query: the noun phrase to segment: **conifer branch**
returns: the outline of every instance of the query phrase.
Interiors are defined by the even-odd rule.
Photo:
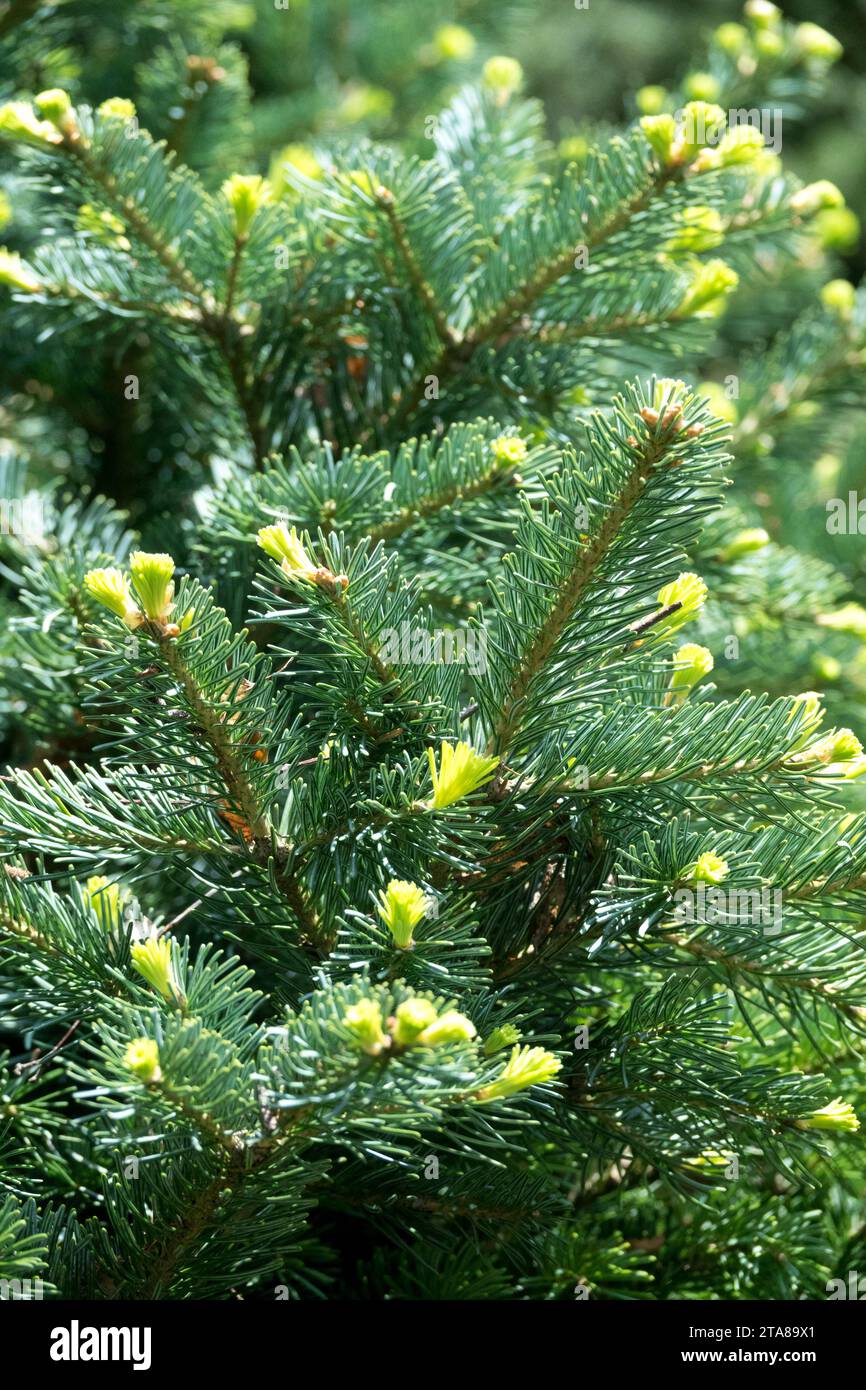
[[[198,282],[174,250],[163,241],[133,198],[123,194],[114,175],[104,167],[94,155],[90,144],[81,136],[66,139],[64,147],[80,164],[87,175],[104,195],[108,203],[159,261],[173,285],[207,313],[212,313],[216,308],[215,302],[203,285]]]
[[[345,591],[338,585],[328,587],[325,591],[333,611],[354,643],[355,642],[369,662],[378,682],[386,692],[386,698],[392,701],[400,701],[402,694],[398,674],[395,669],[382,659],[378,645],[370,638],[347,597]]]
[[[669,448],[670,440],[662,436],[657,440],[648,440],[636,454],[629,477],[615,505],[610,508],[595,535],[580,553],[575,566],[555,600],[544,623],[525,652],[501,705],[501,712],[488,739],[487,752],[504,758],[511,742],[520,725],[522,707],[534,677],[544,667],[581,598],[605,559],[623,524],[642,494],[646,483]]]
[[[377,204],[383,208],[393,237],[413,289],[429,315],[440,341],[452,349],[459,346],[459,336],[454,332],[439,305],[434,292],[424,275],[416,257],[404,225],[397,212],[394,196],[386,188],[377,191]]]
[[[820,1166],[829,1147],[845,1190],[858,1180],[858,1064],[866,1035],[866,817],[845,814],[852,779],[866,771],[854,699],[862,683],[857,570],[766,542],[781,516],[809,525],[802,501],[813,443],[836,451],[864,405],[864,292],[832,280],[787,333],[775,331],[789,297],[809,296],[822,263],[813,255],[792,289],[754,268],[798,254],[805,220],[825,208],[818,234],[846,234],[841,192],[781,175],[761,133],[724,130],[722,103],[789,113],[830,67],[835,40],[752,0],[667,104],[577,163],[557,160],[538,103],[519,99],[520,64],[501,55],[458,94],[433,131],[432,157],[372,141],[287,151],[271,182],[235,171],[247,155],[243,56],[201,0],[189,0],[182,42],[153,45],[153,24],[124,24],[126,92],[79,110],[59,88],[0,109],[25,171],[9,187],[13,243],[37,246],[30,259],[0,248],[0,310],[9,318],[6,414],[25,463],[3,459],[3,730],[17,763],[0,781],[0,941],[11,1085],[0,1076],[0,1273],[37,1241],[52,1290],[64,1297],[267,1298],[275,1276],[301,1298],[330,1274],[334,1296],[562,1296],[582,1271],[601,1295],[807,1298],[850,1255]],[[66,7],[0,0],[0,36],[20,23],[9,90],[28,87],[38,27],[84,71]],[[97,482],[140,516],[145,544],[183,544],[181,581],[172,555],[137,550],[125,518],[102,499],[66,499],[83,444],[68,442],[70,420],[106,440]],[[472,37],[446,25],[419,58],[424,80],[450,82]],[[730,419],[745,457],[760,439],[760,492],[735,479],[734,509],[721,517]],[[744,321],[772,345],[742,372],[736,408],[717,380],[742,341]],[[45,533],[32,545],[5,506],[44,497]],[[118,415],[118,377],[147,372],[148,400]],[[697,919],[677,908],[682,891],[725,882]],[[749,1156],[747,1181],[722,1184],[728,1148]],[[33,1202],[19,1200],[34,1151],[47,1156]],[[791,916],[785,932],[763,931],[766,893]],[[447,1154],[445,1183],[420,1185],[417,1165]],[[159,111],[169,145],[139,130],[136,112]],[[134,1184],[100,1155],[142,1153]],[[752,636],[740,665],[718,643],[728,630]],[[740,280],[747,316],[723,317],[724,299]],[[801,464],[774,493],[779,446]],[[779,692],[833,685],[832,719],[815,696]],[[277,566],[255,576],[251,536]],[[847,482],[835,451],[818,475]],[[434,421],[428,438],[407,437],[417,417]]]
[[[784,961],[763,964],[725,951],[702,936],[688,936],[676,931],[665,931],[664,939],[695,958],[723,967],[731,978],[738,976],[746,981],[771,980],[787,988],[808,993],[862,1028],[866,1018],[866,1007],[848,1002],[831,981],[802,973],[802,969],[795,961],[786,966]]]
[[[233,1195],[242,1182],[247,1167],[243,1152],[236,1151],[230,1155],[223,1152],[219,1160],[216,1173],[208,1185],[200,1190],[181,1216],[164,1234],[153,1239],[143,1250],[143,1260],[150,1265],[150,1271],[139,1296],[147,1300],[156,1298],[167,1289],[181,1261],[216,1218],[228,1195]],[[114,1286],[110,1297],[129,1296]]]
[[[751,774],[784,771],[785,757],[768,762],[767,758],[741,759],[731,762],[707,762],[691,768],[663,767],[640,773],[629,779],[616,771],[589,778],[588,791],[615,791],[652,785],[672,781],[710,781],[718,778],[744,776]]]
[[[495,460],[487,472],[465,483],[456,482],[437,493],[426,496],[414,506],[403,508],[397,516],[367,529],[365,533],[374,545],[382,541],[394,540],[458,502],[470,502],[489,494],[503,483],[514,483],[517,475],[517,464],[510,468]]]
[[[684,317],[676,308],[664,313],[653,313],[645,311],[615,314],[608,318],[589,317],[580,322],[559,322],[542,325],[537,331],[539,341],[555,343],[575,342],[587,338],[605,339],[625,336],[649,328],[661,328]]]
[[[167,666],[181,686],[188,702],[216,758],[218,768],[231,798],[249,830],[254,853],[261,862],[267,863],[275,853],[275,836],[270,820],[260,805],[242,757],[232,739],[230,729],[225,720],[225,711],[216,710],[201,692],[174,639],[160,634],[158,638],[160,650]],[[281,867],[277,873],[277,882],[292,907],[307,941],[316,948],[321,944],[322,926],[301,885],[293,874]]]
[[[532,307],[542,295],[574,267],[575,250],[573,242],[567,248],[548,262],[536,268],[528,278],[511,292],[497,311],[479,323],[467,338],[466,347],[471,351],[503,334]],[[653,201],[664,193],[672,180],[681,177],[681,173],[673,169],[659,170],[647,186],[606,219],[588,236],[585,244],[590,254],[604,245],[626,228],[633,219],[645,212]]]
[[[573,268],[575,251],[571,242],[567,248],[539,267],[508,295],[498,310],[478,323],[460,339],[446,340],[438,356],[420,371],[414,383],[408,386],[394,409],[380,424],[385,431],[410,419],[423,398],[427,379],[432,376],[442,380],[463,368],[480,348],[511,330],[544,293]],[[681,171],[666,169],[657,172],[651,183],[612,215],[587,237],[586,244],[590,255],[618,234],[636,217],[647,210],[653,200],[663,194],[671,181],[682,176]]]
[[[839,893],[846,892],[856,893],[866,891],[866,873],[856,873],[852,875],[841,875],[836,878],[830,877],[822,879],[816,879],[797,888],[793,888],[788,891],[789,898],[806,900],[817,897],[831,897]]]
[[[217,711],[202,694],[174,639],[167,636],[159,636],[159,648],[166,665],[182,688],[188,703],[216,757],[218,767],[233,802],[246,822],[254,839],[259,842],[270,843],[272,839],[271,827],[259,804],[242,759],[232,741],[230,730],[225,721],[225,710]]]
[[[173,248],[163,240],[133,198],[124,194],[113,174],[103,167],[84,137],[67,137],[64,146],[78,161],[88,176],[102,191],[108,203],[161,264],[172,284],[197,307],[200,325],[223,358],[233,385],[250,440],[255,466],[262,467],[267,449],[260,413],[256,406],[243,352],[242,339],[244,321],[235,315],[231,304],[232,280],[226,304],[222,310],[211,292],[197,280]],[[237,245],[232,269],[237,275],[239,251]]]
[[[41,953],[56,956],[62,955],[54,945],[30,924],[9,912],[5,906],[0,906],[0,931],[5,931],[18,938],[29,946],[36,948]]]
[[[783,425],[789,421],[796,406],[818,395],[835,380],[860,369],[862,365],[860,353],[849,343],[844,342],[836,345],[832,355],[813,372],[799,374],[792,384],[786,387],[781,402],[778,392],[774,394],[763,393],[750,410],[738,421],[733,430],[732,443],[735,459],[747,456],[764,430],[770,425]]]

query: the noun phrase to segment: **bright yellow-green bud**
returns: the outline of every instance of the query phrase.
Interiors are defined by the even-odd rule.
[[[279,562],[282,570],[289,577],[306,582],[314,582],[318,569],[307,553],[294,525],[289,530],[283,522],[263,527],[258,533],[258,544],[272,558]]]
[[[129,563],[135,589],[148,619],[158,622],[167,622],[173,607],[174,585],[172,581],[175,565],[171,556],[164,553],[147,553],[138,551],[131,554]]]
[[[158,1045],[154,1040],[142,1037],[132,1040],[128,1045],[124,1054],[124,1065],[141,1080],[148,1084],[156,1084],[162,1077]]]
[[[800,726],[800,736],[797,747],[801,747],[806,744],[819,727],[824,717],[824,711],[819,693],[811,691],[805,691],[793,698],[793,706],[790,718],[793,719],[798,713],[802,713],[802,722]]]
[[[127,579],[117,567],[92,570],[85,575],[84,584],[88,592],[100,603],[121,618],[131,628],[138,627],[144,620],[144,616],[134,599]]]
[[[61,128],[72,110],[72,104],[68,93],[61,89],[57,88],[44,91],[34,98],[34,106],[41,116],[57,127]]]
[[[756,150],[748,162],[750,171],[754,174],[768,180],[779,177],[783,171],[782,161],[779,155],[766,147],[760,151]]]
[[[352,84],[345,88],[336,113],[340,122],[345,125],[354,125],[373,120],[380,120],[389,116],[394,106],[394,95],[388,89],[368,83],[359,82]]]
[[[639,89],[636,95],[636,103],[639,111],[646,115],[656,115],[664,112],[669,99],[669,94],[663,86],[657,85],[648,85]]]
[[[563,394],[563,404],[577,408],[588,407],[591,403],[588,391],[582,386],[575,386]]]
[[[476,41],[471,32],[461,25],[450,23],[439,27],[433,35],[433,46],[438,58],[443,61],[460,61],[471,57],[476,47]]]
[[[395,1011],[395,1025],[393,1031],[394,1041],[401,1046],[408,1046],[415,1042],[420,1034],[435,1022],[437,1017],[436,1010],[430,1001],[420,998],[412,998],[402,1002]]]
[[[677,127],[674,115],[667,113],[653,115],[646,115],[641,118],[640,126],[652,149],[662,167],[666,167],[672,162],[674,142],[676,138]]]
[[[172,943],[170,938],[153,935],[142,942],[134,942],[130,949],[132,964],[135,970],[161,995],[167,999],[175,998],[177,993],[172,970]]]
[[[736,124],[727,131],[718,148],[718,162],[720,167],[729,167],[747,164],[754,164],[760,160],[765,151],[764,137],[760,129],[748,124]]]
[[[658,594],[658,601],[663,607],[676,602],[681,604],[679,616],[694,616],[704,602],[707,594],[707,589],[703,579],[691,572],[683,572],[673,581],[661,589]]]
[[[814,653],[811,662],[812,669],[818,678],[826,683],[833,683],[839,680],[842,674],[842,666],[839,660],[832,656],[821,653]]]
[[[716,46],[724,52],[730,55],[735,56],[742,52],[748,41],[748,33],[744,26],[738,23],[731,22],[720,25],[714,32],[713,39]]]
[[[301,144],[291,144],[283,151],[282,160],[297,170],[310,180],[320,180],[323,171],[321,163],[310,148]]]
[[[565,161],[581,163],[585,160],[589,152],[590,146],[588,141],[584,136],[574,135],[563,138],[558,145],[558,154]]]
[[[35,143],[58,143],[63,138],[51,122],[39,118],[29,102],[9,102],[0,107],[0,133],[13,138]]]
[[[347,172],[341,176],[348,185],[358,189],[371,198],[375,198],[378,185],[370,173],[366,170],[354,169]]]
[[[707,594],[707,586],[699,576],[691,572],[683,572],[675,580],[665,586],[658,592],[658,601],[662,608],[677,603],[681,604],[676,612],[656,623],[653,630],[656,634],[669,635],[676,631],[685,623],[697,615],[706,600]]]
[[[675,667],[669,683],[669,689],[672,694],[685,698],[699,681],[713,670],[714,660],[709,648],[693,643],[688,643],[681,646],[674,655]]]
[[[418,1036],[417,1041],[421,1044],[433,1047],[453,1042],[469,1041],[476,1036],[475,1025],[462,1013],[452,1010],[446,1012],[430,1024]]]
[[[269,170],[269,180],[275,197],[281,197],[285,194],[294,192],[287,180],[286,174],[287,170],[294,170],[301,175],[311,181],[320,181],[323,173],[322,165],[311,148],[303,144],[293,143],[286,146],[272,159]]]
[[[721,92],[721,85],[716,77],[709,73],[700,71],[687,74],[683,85],[685,94],[689,99],[716,102]]]
[[[353,1035],[364,1051],[370,1055],[378,1055],[389,1042],[388,1038],[383,1029],[381,1007],[376,1001],[366,999],[348,1008],[343,1019],[343,1024]]]
[[[693,281],[683,297],[677,312],[679,317],[690,317],[699,313],[708,314],[717,314],[723,308],[725,297],[734,291],[740,280],[735,270],[722,260],[715,259],[696,266]]]
[[[678,140],[678,148],[675,152],[680,160],[688,163],[692,161],[698,153],[708,147],[717,147],[726,131],[726,115],[720,106],[706,101],[696,100],[689,102],[683,107],[677,124]]]
[[[823,716],[823,711],[821,708],[821,697],[816,691],[803,691],[793,698],[795,705],[805,705],[809,721],[819,721]]]
[[[433,750],[428,748],[428,758],[433,788],[433,795],[430,805],[435,809],[442,809],[466,797],[489,781],[499,763],[498,757],[486,757],[477,753],[468,743],[461,741],[454,745],[441,740],[438,768]]]
[[[850,603],[832,612],[819,614],[816,620],[819,625],[854,636],[866,641],[866,609],[855,603]]]
[[[485,87],[506,98],[520,89],[524,79],[523,68],[518,61],[510,57],[500,55],[489,58],[482,68],[482,81]]]
[[[769,29],[764,29],[757,32],[754,37],[754,44],[756,52],[763,58],[777,58],[785,51],[785,40],[780,32]]]
[[[136,107],[131,100],[120,97],[113,97],[102,102],[97,109],[97,114],[104,119],[116,120],[126,122],[133,120],[136,116]]]
[[[270,201],[272,194],[270,186],[261,176],[234,174],[222,184],[222,191],[234,214],[235,233],[238,238],[245,238],[260,207]]]
[[[821,300],[824,305],[846,319],[851,317],[856,303],[856,290],[853,284],[844,279],[836,279],[830,281],[823,286],[820,293]]]
[[[746,555],[762,549],[769,543],[770,537],[765,529],[760,527],[745,529],[736,534],[726,547],[720,552],[720,558],[723,563],[729,563]]]
[[[859,739],[850,728],[842,728],[833,735],[830,747],[830,762],[846,762],[862,758],[864,754],[863,747]]]
[[[817,24],[806,22],[797,25],[794,30],[792,43],[794,51],[806,57],[829,63],[835,63],[843,54],[843,46],[834,36]]]
[[[664,408],[666,410],[677,404],[682,404],[684,393],[687,394],[686,385],[682,379],[663,377],[656,381],[653,393],[653,407],[660,411]]]
[[[508,1097],[529,1087],[549,1081],[561,1070],[561,1061],[551,1053],[541,1048],[526,1046],[515,1046],[509,1059],[499,1076],[490,1084],[479,1091],[476,1098],[479,1102],[487,1102]]]
[[[16,253],[9,252],[6,248],[0,248],[0,284],[4,284],[19,292],[35,293],[41,290],[42,286],[37,277]]]
[[[120,922],[124,895],[121,888],[104,876],[92,876],[87,879],[84,892],[87,899],[103,927],[109,930],[114,928]]]
[[[679,252],[695,253],[711,249],[720,244],[723,238],[723,223],[720,215],[715,209],[699,206],[685,208],[681,215],[681,224],[670,239],[662,247],[663,251],[672,254]]]
[[[524,461],[527,455],[527,445],[519,436],[508,436],[504,435],[494,440],[491,446],[491,450],[494,461],[497,465],[515,466]]]
[[[857,246],[860,236],[860,220],[853,210],[847,207],[821,209],[814,217],[813,227],[821,246],[825,250],[845,254],[851,251]]]
[[[790,206],[796,213],[809,216],[823,209],[843,207],[845,203],[844,195],[836,185],[828,180],[818,180],[799,189],[790,199]]]
[[[861,776],[866,770],[866,755],[859,740],[852,730],[844,728],[839,730],[832,730],[819,740],[806,746],[789,758],[788,765],[794,769],[816,770],[826,769],[821,775],[838,780],[851,780]]]
[[[838,1133],[852,1133],[859,1130],[860,1124],[851,1104],[838,1098],[826,1106],[797,1121],[797,1127],[806,1130],[823,1130]]]
[[[683,881],[716,885],[722,882],[729,874],[729,865],[724,859],[709,850],[699,856],[697,860],[683,871],[681,877]]]
[[[485,1041],[482,1048],[484,1055],[489,1057],[506,1047],[513,1047],[521,1037],[520,1031],[514,1024],[504,1024],[493,1029]]]
[[[379,894],[380,901],[377,910],[391,933],[395,945],[402,950],[412,945],[412,936],[414,928],[424,916],[429,907],[429,901],[421,888],[416,884],[405,881],[392,880],[384,891]]]
[[[744,9],[744,15],[755,27],[760,28],[768,27],[777,24],[781,19],[781,10],[769,0],[747,0]]]
[[[728,396],[723,387],[715,382],[706,381],[699,384],[696,394],[705,399],[710,409],[715,416],[732,424],[737,423],[738,413],[736,402]]]

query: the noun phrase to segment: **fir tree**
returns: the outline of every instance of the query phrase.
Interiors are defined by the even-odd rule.
[[[93,339],[112,344],[107,384],[142,464],[161,435],[160,467],[132,519],[101,495],[70,498],[56,481],[36,493],[38,524],[9,539],[8,729],[18,758],[0,784],[2,1003],[11,1053],[2,1072],[0,1277],[40,1277],[55,1297],[790,1298],[816,1295],[851,1263],[866,1004],[866,816],[850,810],[849,788],[866,766],[861,743],[798,678],[824,636],[862,642],[865,620],[832,566],[816,556],[804,572],[768,535],[729,473],[767,463],[769,433],[800,459],[819,419],[844,432],[862,387],[863,297],[821,262],[828,286],[739,378],[739,397],[698,384],[767,293],[762,273],[795,274],[841,196],[830,184],[802,185],[728,109],[775,100],[776,83],[806,102],[838,53],[831,37],[752,2],[740,33],[724,25],[682,96],[642,94],[643,117],[574,164],[552,149],[515,59],[495,56],[432,124],[432,154],[345,140],[281,171],[281,187],[252,172],[216,178],[206,142],[182,164],[121,95],[90,106],[55,86],[0,110],[28,183],[40,189],[46,231],[27,254],[2,253],[10,325],[23,341],[57,353],[57,379],[68,382]],[[731,634],[766,668],[783,621],[803,645],[764,682],[727,668]],[[6,494],[25,502],[33,479],[10,459]]]

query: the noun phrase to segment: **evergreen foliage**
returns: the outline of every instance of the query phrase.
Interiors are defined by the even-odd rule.
[[[51,441],[64,432],[68,399],[109,400],[131,469],[120,503],[34,471],[26,408],[15,419],[2,487],[41,523],[3,538],[5,725],[13,762],[0,784],[0,1018],[10,1051],[0,1075],[0,1278],[42,1277],[49,1295],[98,1299],[275,1298],[802,1298],[848,1271],[862,1177],[857,1114],[866,1104],[866,821],[850,793],[866,762],[859,740],[813,691],[816,656],[860,650],[866,626],[842,571],[771,542],[751,493],[770,469],[811,461],[816,439],[849,439],[862,401],[866,302],[819,257],[820,214],[839,206],[833,186],[802,185],[760,141],[717,129],[729,102],[761,108],[779,93],[758,64],[751,86],[714,40],[714,99],[648,115],[574,162],[554,150],[515,62],[497,56],[437,117],[428,152],[342,137],[270,182],[230,166],[243,153],[248,96],[237,53],[217,127],[191,120],[180,145],[163,122],[182,65],[182,26],[127,97],[74,102],[58,87],[0,110],[34,222],[0,264],[16,370],[47,357]],[[787,275],[801,277],[803,308],[738,374],[739,397],[703,382]],[[777,19],[787,99],[809,102],[836,54]]]

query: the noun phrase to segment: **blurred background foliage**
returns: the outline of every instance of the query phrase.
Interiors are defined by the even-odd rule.
[[[145,124],[189,157],[208,143],[197,138],[201,121],[212,123],[221,141],[264,171],[281,147],[341,133],[423,142],[425,122],[495,53],[518,55],[526,76],[526,92],[544,102],[553,135],[563,140],[634,118],[635,92],[649,83],[673,87],[720,23],[741,21],[741,4],[731,0],[581,0],[467,0],[431,5],[423,0],[167,0],[117,0],[95,6],[91,0],[0,0],[0,95],[5,98],[55,85],[67,87],[75,101],[96,103],[119,93],[135,99]],[[806,181],[820,176],[838,183],[855,213],[866,216],[866,0],[788,0],[783,10],[787,19],[820,24],[839,39],[845,50],[820,103],[785,134],[785,162]],[[863,251],[851,247],[851,266],[863,272]]]

